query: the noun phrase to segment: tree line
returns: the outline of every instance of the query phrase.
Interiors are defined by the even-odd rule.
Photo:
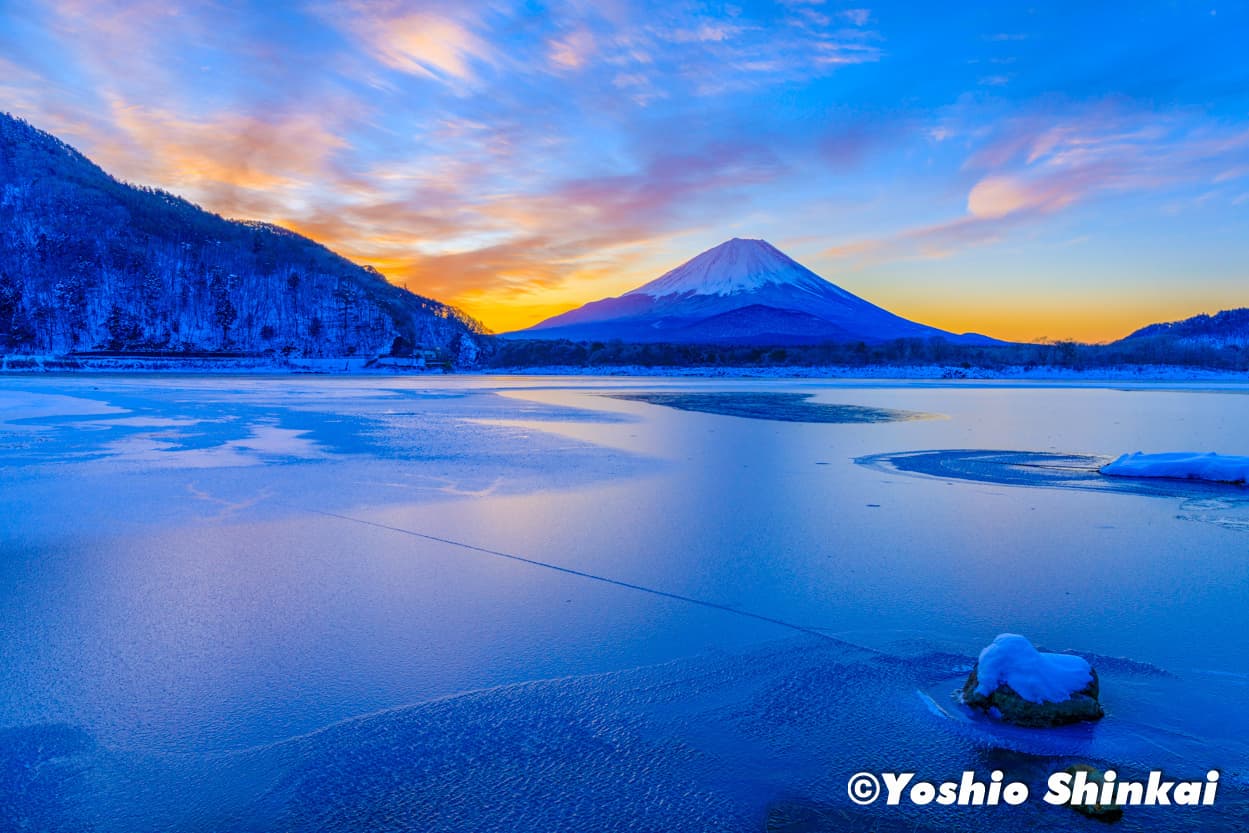
[[[855,342],[808,345],[765,346],[628,343],[620,341],[514,340],[494,339],[485,364],[493,369],[560,366],[585,368],[634,366],[649,367],[778,367],[833,366],[855,367],[936,365],[993,370],[1045,367],[1082,370],[1125,366],[1166,365],[1233,371],[1249,371],[1249,350],[1238,344],[1188,343],[1164,336],[1148,336],[1100,345],[1063,340],[1029,344],[961,345],[939,338],[906,338],[880,343]]]
[[[394,286],[373,268],[356,265],[309,239],[270,224],[226,220],[170,193],[116,181],[64,142],[0,112],[0,352],[63,354],[90,351],[143,353],[204,351],[311,356],[372,355],[462,348],[470,354],[481,326],[454,308]]]

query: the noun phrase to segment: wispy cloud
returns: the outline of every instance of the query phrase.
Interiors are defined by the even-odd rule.
[[[324,6],[318,10],[327,21],[339,28],[370,54],[391,69],[437,80],[465,82],[476,80],[476,65],[493,63],[497,51],[485,38],[474,31],[474,22],[462,9],[452,12],[434,7],[414,9],[405,4],[387,3],[343,2]]]
[[[145,181],[168,183],[169,187],[197,190],[207,183],[271,192],[293,184],[310,183],[326,178],[331,157],[348,144],[331,130],[324,114],[301,112],[260,116],[228,112],[201,119],[189,119],[167,111],[113,99],[111,111],[116,139],[103,145],[103,161],[139,173]]]
[[[827,257],[876,260],[947,257],[965,248],[999,242],[1016,229],[1042,221],[1047,216],[1099,198],[1137,192],[1160,191],[1216,181],[1249,162],[1249,131],[1242,127],[1217,127],[1181,114],[1166,116],[1147,110],[1098,103],[1092,107],[1034,113],[1004,122],[981,137],[962,165],[963,172],[974,177],[967,188],[964,211],[946,221],[911,227],[883,237],[842,243],[824,250]]]
[[[343,207],[299,227],[335,241],[365,240],[371,262],[388,264],[397,279],[413,281],[447,297],[460,298],[487,283],[500,296],[525,296],[541,290],[576,290],[567,284],[584,280],[590,267],[601,260],[603,251],[627,248],[671,233],[672,228],[696,222],[697,209],[741,189],[764,183],[784,173],[783,165],[762,147],[723,143],[678,153],[661,153],[648,159],[633,173],[569,178],[539,192],[504,195],[447,190],[386,206],[364,205]],[[464,240],[463,250],[422,252],[420,238],[439,236]]]
[[[856,8],[843,11],[839,14],[854,25],[859,27],[866,26],[871,19],[871,13],[869,9],[863,8]]]
[[[576,70],[586,65],[590,60],[593,54],[595,46],[595,37],[589,30],[579,29],[557,38],[552,39],[549,43],[549,56],[550,62],[554,67],[565,70]]]
[[[1215,18],[1177,6],[1144,8],[1130,20],[1091,15],[1077,28],[1051,11],[982,4],[945,12],[886,5],[852,8],[825,0],[762,0],[746,4],[571,0],[452,3],[445,0],[317,0],[163,3],[152,0],[32,0],[0,8],[0,105],[52,130],[125,179],[174,189],[216,211],[289,224],[423,292],[460,302],[498,327],[639,283],[689,250],[733,233],[795,240],[841,263],[919,262],[1029,237],[1100,201],[1142,195],[1136,206],[1170,205],[1180,226],[1186,213],[1241,210],[1249,159],[1242,101],[1246,67],[1230,58],[1246,18],[1230,8]],[[1225,258],[1246,253],[1228,238],[1221,244]]]

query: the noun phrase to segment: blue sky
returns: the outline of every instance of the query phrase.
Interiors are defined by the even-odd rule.
[[[1044,4],[841,4],[809,0],[757,3],[556,2],[552,3],[187,3],[0,0],[0,106],[71,142],[121,179],[172,189],[224,215],[269,220],[297,229],[425,294],[457,303],[498,330],[522,326],[580,303],[627,290],[730,236],[764,237],[834,282],[909,317],[949,329],[1017,338],[1113,339],[1141,324],[1249,304],[1249,63],[1240,56],[1249,37],[1249,9],[1220,3]]]

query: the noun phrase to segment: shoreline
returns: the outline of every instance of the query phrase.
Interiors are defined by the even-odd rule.
[[[427,367],[412,360],[386,357],[372,358],[353,356],[275,360],[267,357],[157,356],[142,355],[97,357],[86,356],[22,355],[0,355],[0,375],[86,374],[107,373],[199,374],[316,375],[439,375],[445,372],[441,366]]]
[[[1142,382],[1197,381],[1249,381],[1249,372],[1196,368],[1174,365],[1151,365],[1092,368],[1085,370],[1046,366],[1031,367],[1013,366],[998,368],[964,367],[952,365],[869,365],[860,367],[844,366],[715,367],[627,366],[596,367],[552,366],[463,371],[475,375],[544,376],[592,376],[751,379],[860,379],[946,381],[971,380],[1072,381],[1138,381]]]
[[[722,366],[564,365],[453,369],[420,366],[413,362],[386,358],[372,359],[357,357],[315,358],[278,361],[263,358],[159,357],[94,357],[10,355],[0,357],[0,376],[116,373],[258,375],[406,376],[445,375],[534,377],[538,376],[736,379],[859,379],[945,381],[974,380],[1152,382],[1198,381],[1249,382],[1248,372],[1174,365],[1126,365],[1081,369],[1047,366],[964,367],[960,365],[770,366]]]

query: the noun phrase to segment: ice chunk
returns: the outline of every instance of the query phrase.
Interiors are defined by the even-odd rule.
[[[1231,483],[1245,483],[1249,478],[1249,456],[1220,455],[1215,453],[1181,452],[1151,454],[1137,453],[1122,455],[1111,463],[1101,468],[1101,472],[1106,475],[1124,477],[1151,477],[1193,479]]]
[[[999,635],[980,653],[977,669],[978,684],[975,692],[988,697],[1003,683],[1009,685],[1020,697],[1033,703],[1062,702],[1088,686],[1092,680],[1091,665],[1080,656],[1039,652],[1026,637],[1016,634],[1005,633]]]

